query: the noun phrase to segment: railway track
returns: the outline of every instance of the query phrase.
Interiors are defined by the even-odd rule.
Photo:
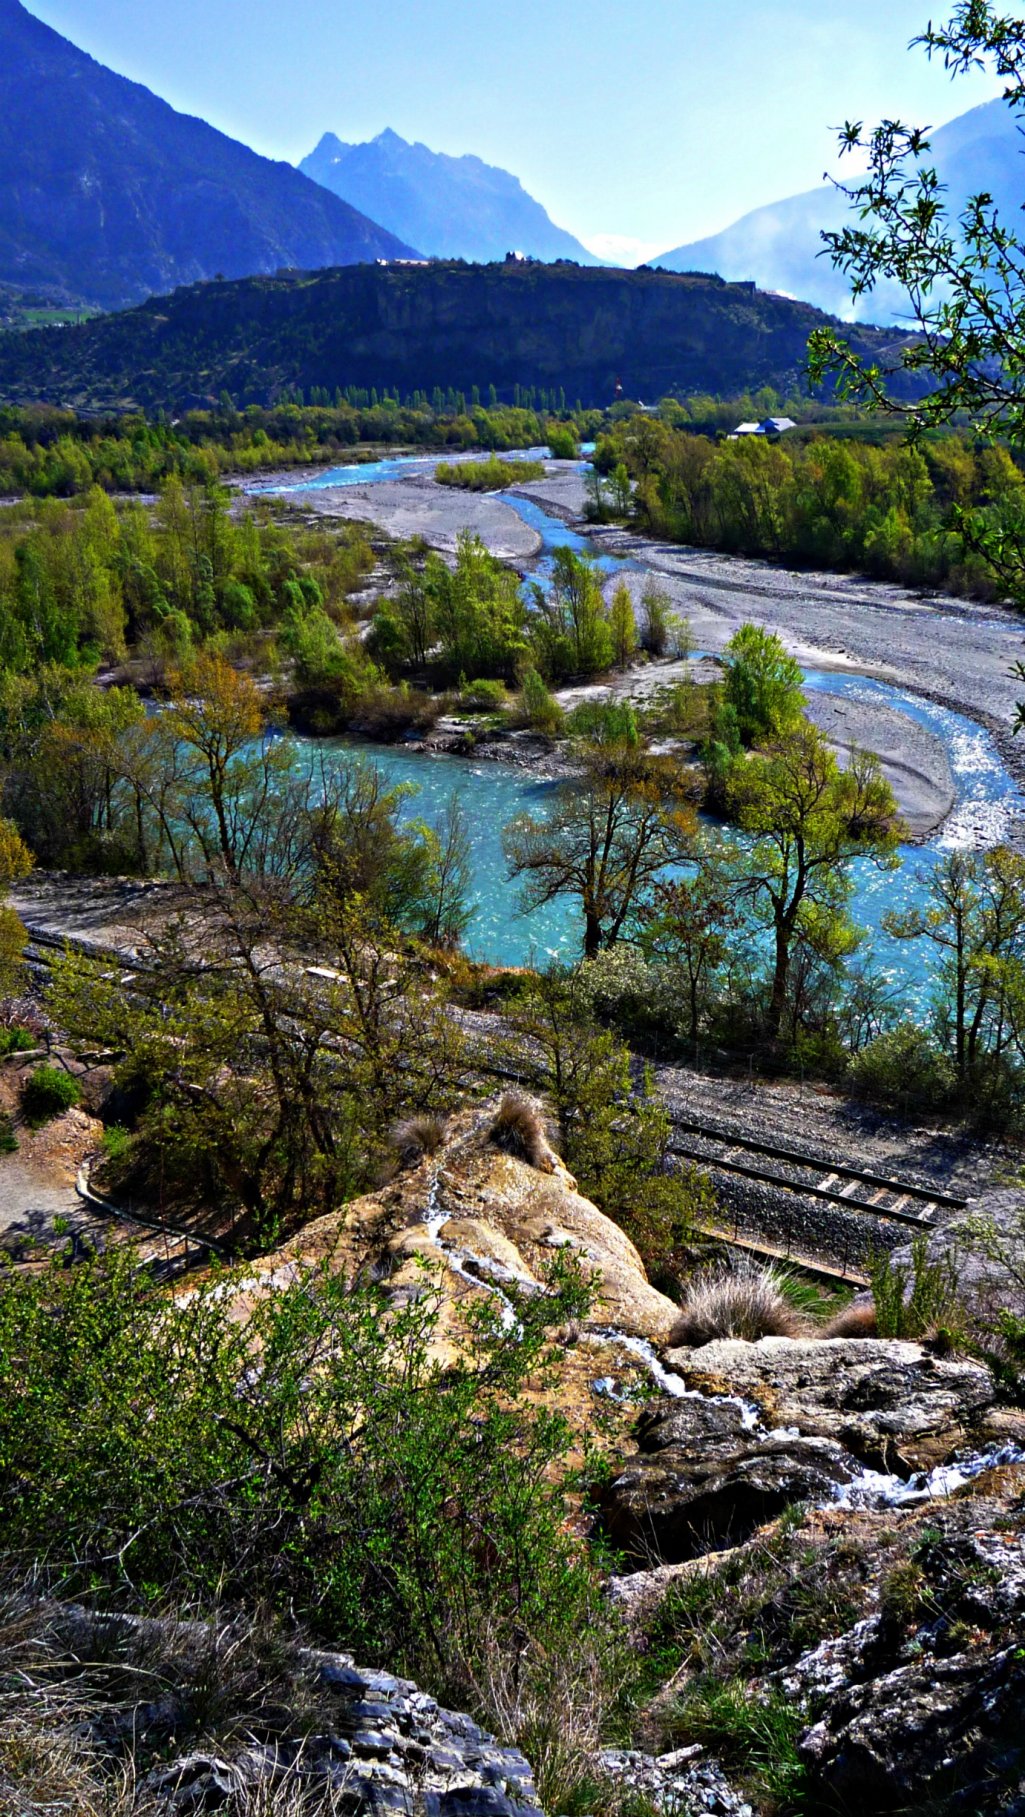
[[[940,1188],[903,1180],[812,1153],[690,1119],[670,1102],[673,1136],[669,1151],[674,1158],[741,1182],[768,1188],[783,1195],[780,1203],[791,1207],[785,1227],[785,1242],[760,1241],[747,1229],[742,1234],[739,1216],[708,1226],[707,1234],[766,1259],[786,1260],[825,1277],[859,1285],[866,1278],[849,1264],[850,1239],[844,1240],[841,1266],[809,1242],[812,1233],[802,1225],[800,1202],[810,1200],[859,1220],[929,1232],[945,1214],[967,1208],[968,1199]],[[29,962],[46,971],[55,951],[68,945],[95,958],[108,958],[126,983],[134,973],[149,970],[145,958],[106,947],[96,940],[58,936],[50,928],[30,927]],[[477,1060],[481,1074],[525,1084],[524,1075],[481,1054]]]
[[[919,1229],[933,1229],[941,1213],[965,1209],[969,1200],[941,1189],[905,1181],[790,1148],[690,1121],[671,1111],[675,1131],[670,1153],[700,1165],[836,1205],[840,1209]]]

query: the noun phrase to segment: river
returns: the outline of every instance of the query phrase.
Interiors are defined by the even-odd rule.
[[[805,688],[888,705],[917,720],[942,740],[957,786],[957,805],[940,830],[923,845],[903,850],[899,872],[882,872],[867,862],[855,861],[853,913],[868,935],[861,953],[919,1011],[928,1005],[934,950],[925,942],[898,941],[883,931],[880,920],[887,909],[906,909],[925,900],[930,869],[951,849],[993,846],[1006,836],[1022,804],[1020,791],[1004,765],[991,734],[967,717],[886,682],[865,675],[805,670]],[[462,798],[470,831],[474,905],[464,944],[470,957],[498,965],[521,965],[580,954],[581,918],[572,904],[563,900],[524,916],[519,909],[520,887],[508,877],[502,847],[502,827],[518,813],[542,814],[553,787],[505,765],[334,740],[323,747],[350,762],[354,751],[375,763],[390,783],[413,783],[419,793],[401,806],[404,817],[433,820],[456,791]],[[387,481],[430,472],[447,454],[396,458],[332,469],[305,480],[265,489],[292,494]],[[592,550],[589,539],[530,500],[507,492],[501,497],[543,540],[531,577],[545,585],[555,549]],[[644,571],[644,561],[603,554],[598,559],[603,572]],[[547,450],[534,449],[501,458],[542,459]]]

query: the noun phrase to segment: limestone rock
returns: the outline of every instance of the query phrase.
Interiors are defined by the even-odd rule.
[[[805,1435],[833,1439],[868,1466],[906,1474],[945,1461],[977,1427],[996,1398],[992,1374],[983,1364],[963,1358],[938,1358],[916,1343],[893,1340],[802,1340],[768,1337],[756,1343],[730,1339],[669,1353],[669,1363],[692,1388],[743,1395],[756,1403],[770,1427],[794,1427]]]
[[[798,1747],[816,1790],[840,1806],[885,1815],[929,1806],[968,1817],[1025,1810],[1025,1741],[1020,1714],[1025,1693],[1025,1661],[1017,1647],[984,1658],[967,1651],[942,1660],[931,1657],[853,1687],[831,1701],[826,1716],[804,1734]]]
[[[827,1502],[856,1472],[852,1458],[832,1439],[789,1432],[753,1432],[746,1409],[739,1401],[688,1399],[660,1402],[638,1425],[639,1450],[596,1493],[604,1530],[630,1561],[642,1567],[654,1560],[669,1566],[739,1542],[795,1502]]]

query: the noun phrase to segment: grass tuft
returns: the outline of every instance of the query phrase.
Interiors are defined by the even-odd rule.
[[[799,1337],[806,1334],[806,1324],[787,1296],[785,1276],[771,1267],[761,1268],[747,1266],[732,1270],[723,1268],[699,1278],[688,1290],[670,1342],[676,1346],[697,1347],[717,1339],[734,1338],[755,1341],[765,1336]]]
[[[487,1137],[493,1145],[533,1167],[550,1172],[552,1154],[543,1116],[537,1105],[519,1093],[508,1092],[503,1096]]]

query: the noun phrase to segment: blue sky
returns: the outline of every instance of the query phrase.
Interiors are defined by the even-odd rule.
[[[327,129],[349,139],[369,138],[386,126],[451,154],[470,151],[514,171],[557,221],[589,243],[624,235],[650,254],[719,229],[750,208],[815,184],[834,159],[835,129],[844,119],[895,116],[935,125],[1000,91],[982,74],[951,84],[941,68],[905,47],[930,16],[946,16],[942,0],[651,0],[315,0],[27,0],[28,9],[104,62],[267,154],[297,162]]]

